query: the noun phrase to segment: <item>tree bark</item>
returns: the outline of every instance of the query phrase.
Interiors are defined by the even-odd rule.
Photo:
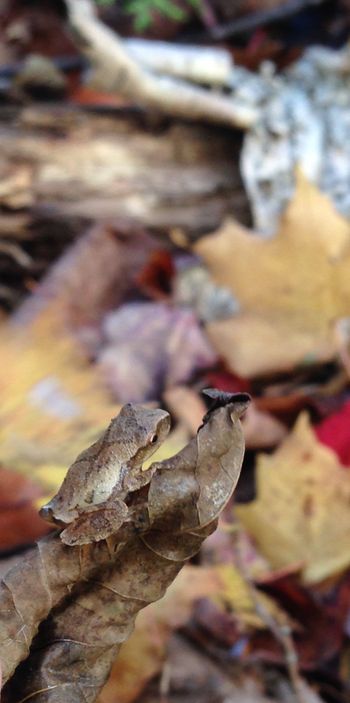
[[[215,229],[229,211],[246,223],[248,207],[240,179],[238,163],[241,136],[239,132],[224,128],[191,124],[167,119],[160,121],[133,108],[125,107],[110,112],[85,111],[67,106],[42,106],[4,109],[0,124],[0,304],[11,310],[31,286],[31,282],[40,279],[50,265],[63,251],[66,245],[82,232],[91,221],[132,221],[143,226],[160,229],[184,228],[190,238]]]
[[[181,226],[193,231],[207,231],[216,226],[227,211],[241,209],[242,193],[237,161],[240,144],[240,135],[227,129],[186,124],[177,122],[157,123],[154,133],[140,116],[127,114],[127,108],[112,115],[93,114],[68,107],[24,108],[15,118],[0,125],[1,152],[0,169],[0,204],[7,212],[0,216],[0,232],[3,236],[22,232],[25,221],[58,217],[67,223],[80,219],[102,219],[122,217],[138,220],[144,225],[163,227]]]

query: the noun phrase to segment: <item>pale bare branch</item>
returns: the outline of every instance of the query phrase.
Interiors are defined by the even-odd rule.
[[[257,112],[253,107],[245,103],[219,93],[205,89],[182,80],[163,75],[157,75],[141,66],[126,48],[124,42],[97,18],[93,4],[90,0],[66,0],[70,25],[83,52],[99,70],[103,69],[105,79],[111,78],[111,83],[116,90],[145,106],[171,115],[188,119],[205,120],[215,123],[221,123],[245,129],[251,127],[257,119]]]

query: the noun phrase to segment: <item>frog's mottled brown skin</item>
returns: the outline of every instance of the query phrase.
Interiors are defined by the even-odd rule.
[[[170,417],[167,412],[159,409],[150,409],[129,403],[124,406],[117,417],[113,418],[109,426],[100,439],[79,455],[68,471],[61,488],[51,501],[41,508],[40,514],[43,518],[56,524],[67,526],[61,534],[62,541],[68,545],[85,544],[103,539],[116,532],[127,519],[128,509],[125,500],[130,492],[137,490],[149,482],[154,470],[142,471],[142,463],[150,457],[164,440],[170,430]]]

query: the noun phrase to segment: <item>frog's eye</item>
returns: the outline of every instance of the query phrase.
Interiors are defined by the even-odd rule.
[[[158,435],[155,433],[156,434],[152,434],[149,441],[151,445],[156,443],[158,439]]]

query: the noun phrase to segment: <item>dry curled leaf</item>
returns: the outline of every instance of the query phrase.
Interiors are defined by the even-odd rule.
[[[184,625],[191,614],[193,604],[196,600],[219,591],[221,584],[215,569],[186,565],[169,587],[164,597],[159,601],[150,605],[139,613],[136,622],[135,629],[130,638],[123,645],[112,670],[110,678],[99,696],[99,703],[131,703],[141,691],[148,680],[161,671],[167,656],[167,645],[172,631]]]
[[[350,537],[350,475],[339,462],[334,452],[321,444],[317,439],[306,414],[301,414],[293,431],[272,455],[259,455],[257,466],[257,497],[252,503],[236,506],[236,515],[255,540],[262,553],[276,570],[299,562],[303,563],[302,575],[305,583],[314,583],[340,572],[350,565],[349,541]]]
[[[212,343],[233,371],[244,377],[248,377],[269,372],[287,370],[298,364],[330,360],[337,352],[334,321],[350,315],[350,224],[336,213],[329,199],[323,195],[299,173],[296,192],[281,221],[278,235],[265,241],[230,219],[216,232],[199,240],[194,246],[195,252],[203,258],[216,283],[230,289],[238,301],[240,310],[229,319],[210,322],[206,328]]]
[[[237,482],[243,457],[244,443],[239,418],[247,407],[248,397],[241,395],[228,397],[226,406],[221,393],[219,407],[215,407],[194,438],[174,457],[155,464],[147,495],[143,490],[133,492],[128,519],[112,538],[81,547],[66,547],[56,535],[45,540],[4,578],[0,592],[1,612],[5,614],[0,619],[0,635],[5,680],[10,677],[18,662],[28,655],[29,646],[40,622],[44,620],[28,658],[17,670],[4,691],[4,703],[12,703],[21,697],[36,695],[38,701],[59,701],[63,694],[66,702],[93,701],[104,683],[121,644],[130,635],[137,612],[147,604],[160,598],[188,558],[197,552],[204,538],[215,529],[218,515],[227,503]],[[51,610],[67,596],[67,590],[70,596],[59,610]]]

